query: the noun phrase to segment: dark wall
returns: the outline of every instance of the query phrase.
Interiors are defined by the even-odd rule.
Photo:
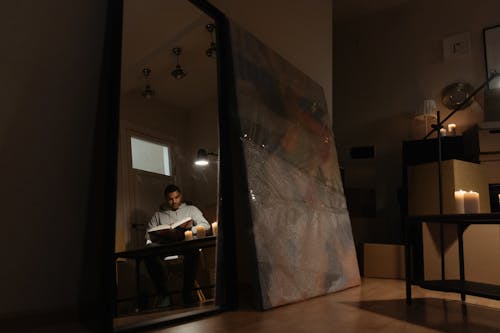
[[[84,235],[88,208],[92,154],[102,56],[107,1],[95,0],[77,0],[73,1],[10,1],[2,3],[0,38],[3,44],[0,65],[2,75],[0,125],[0,172],[3,180],[0,187],[2,232],[0,232],[0,248],[2,267],[0,271],[0,320],[13,317],[66,312],[71,319],[76,317],[83,264]]]

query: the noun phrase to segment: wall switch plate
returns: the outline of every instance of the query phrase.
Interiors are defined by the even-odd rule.
[[[464,33],[458,34],[448,37],[443,40],[443,57],[445,61],[451,58],[459,57],[470,56],[471,52],[471,36],[469,31]]]

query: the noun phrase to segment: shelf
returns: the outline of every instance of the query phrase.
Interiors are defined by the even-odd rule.
[[[402,147],[403,169],[410,165],[415,165],[438,161],[438,139],[432,139],[408,141],[403,141]],[[478,156],[478,152],[473,153],[469,153],[465,146],[464,141],[462,136],[457,136],[451,137],[442,137],[442,161],[446,160],[455,159],[467,161],[476,162],[479,160]]]
[[[432,215],[406,216],[405,223],[419,223],[423,222],[428,223],[440,223],[463,224],[483,224],[481,225],[489,224],[500,224],[500,212],[496,212],[492,213],[465,214],[454,214]]]
[[[464,284],[465,294],[470,295],[500,300],[500,286],[496,285],[489,284],[476,282],[465,281]],[[430,280],[426,281],[415,282],[415,284],[421,286],[422,288],[439,291],[450,292],[454,292],[461,293],[460,284],[460,280]]]

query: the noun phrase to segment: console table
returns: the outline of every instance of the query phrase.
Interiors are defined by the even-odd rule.
[[[136,299],[138,308],[140,308],[140,266],[142,260],[147,257],[158,256],[181,255],[194,249],[199,249],[212,247],[216,247],[216,236],[209,236],[197,239],[172,242],[164,244],[155,244],[138,249],[114,253],[114,261],[120,258],[129,259],[133,259],[136,263],[135,267],[136,273]],[[116,278],[115,280],[115,291],[116,289]]]
[[[487,224],[500,224],[500,213],[486,213],[484,214],[466,214],[444,215],[414,216],[409,216],[405,218],[405,258],[406,280],[406,294],[407,302],[411,304],[411,285],[414,284],[427,289],[449,292],[455,292],[460,293],[463,302],[466,294],[500,300],[500,286],[497,285],[467,281],[465,275],[464,250],[463,234],[465,229],[470,225]],[[445,279],[437,280],[425,280],[423,272],[424,270],[422,228],[422,223],[452,224],[456,225],[458,239],[460,280]],[[500,255],[492,253],[491,255],[496,256]]]

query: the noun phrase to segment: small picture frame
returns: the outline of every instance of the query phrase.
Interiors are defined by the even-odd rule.
[[[486,70],[487,77],[489,78],[493,70],[500,74],[500,24],[492,27],[486,28],[483,30],[484,46]],[[500,88],[500,77],[498,77],[489,82],[489,89],[496,89]]]

